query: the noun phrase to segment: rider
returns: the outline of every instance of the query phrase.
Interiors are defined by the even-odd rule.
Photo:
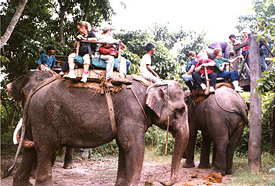
[[[214,93],[215,91],[216,78],[216,74],[214,72],[212,67],[216,66],[215,65],[215,63],[213,60],[209,59],[205,59],[202,54],[199,54],[197,57],[198,62],[195,68],[195,72],[192,73],[192,76],[196,83],[201,86],[202,90],[204,90],[206,89],[206,85],[203,83],[202,79],[205,78],[205,69],[204,69],[205,67],[207,72],[209,79],[210,77],[210,93]],[[206,92],[205,94],[207,94]]]
[[[97,41],[95,34],[92,32],[91,31],[91,24],[85,21],[80,21],[77,25],[77,26],[79,33],[76,38],[75,47],[76,49],[76,45],[77,41],[80,41],[79,54],[79,55],[83,57],[83,62],[84,60],[83,67],[83,75],[81,81],[85,83],[87,82],[88,74],[90,63],[91,62],[90,58],[92,54],[92,49],[95,50],[96,45],[94,44],[91,45],[91,43],[83,42],[81,41],[86,40],[93,41]],[[69,73],[66,75],[64,75],[64,79],[65,78],[75,79],[76,77],[74,70],[75,65],[74,58],[76,57],[76,53],[74,52],[68,56],[69,69]]]

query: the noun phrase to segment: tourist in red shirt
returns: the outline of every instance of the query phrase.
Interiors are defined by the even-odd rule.
[[[195,68],[195,72],[192,73],[192,76],[195,82],[199,85],[200,85],[203,90],[207,89],[206,88],[206,86],[203,82],[203,78],[205,78],[205,72],[204,67],[206,67],[207,73],[210,80],[210,93],[214,93],[215,92],[216,76],[216,75],[213,70],[213,67],[216,65],[214,61],[210,59],[205,59],[202,54],[199,54],[197,57],[198,62]]]

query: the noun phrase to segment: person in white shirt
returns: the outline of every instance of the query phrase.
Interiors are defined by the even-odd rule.
[[[142,57],[140,65],[140,71],[142,76],[146,79],[153,82],[154,83],[158,83],[162,82],[162,81],[156,72],[155,73],[151,67],[151,59],[152,53],[153,55],[155,51],[155,47],[152,43],[148,43],[146,46],[146,49],[147,53]]]

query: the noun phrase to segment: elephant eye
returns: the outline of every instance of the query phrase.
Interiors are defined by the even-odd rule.
[[[175,109],[175,112],[179,114],[183,114],[183,113],[185,109],[184,107],[180,108]]]

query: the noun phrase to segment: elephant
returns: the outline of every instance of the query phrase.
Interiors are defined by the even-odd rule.
[[[18,102],[24,106],[27,98],[31,90],[33,90],[33,88],[44,80],[49,78],[52,77],[52,74],[48,73],[41,73],[40,76],[35,77],[35,78],[33,81],[29,82],[29,86],[23,87],[25,88],[19,86],[19,87],[14,86],[13,88],[13,92],[17,93],[15,94],[13,94],[13,98]],[[73,166],[73,161],[72,163],[73,155],[73,149],[69,147],[65,150],[64,162],[63,167],[65,169],[71,169]],[[54,153],[52,157],[52,165],[53,165],[56,159],[56,153]],[[8,171],[5,176],[2,177],[6,177],[12,172],[8,173]],[[6,87],[9,89],[12,84],[10,84]],[[22,89],[22,94],[19,94],[19,90],[20,92]],[[21,77],[17,79],[17,81],[22,78],[24,77]],[[36,165],[32,168],[36,169]],[[24,80],[27,81],[28,81],[28,79]],[[17,89],[18,88],[20,89]]]
[[[194,152],[197,136],[197,131],[202,130],[202,143],[199,168],[211,168],[209,161],[209,157],[211,144],[212,140],[214,145],[213,152],[212,171],[219,172],[223,175],[228,174],[232,174],[233,172],[232,168],[234,151],[241,137],[244,127],[248,122],[247,116],[248,112],[246,104],[240,95],[234,90],[226,86],[222,86],[215,90],[215,94],[212,94],[204,100],[194,104],[190,98],[185,100],[188,106],[189,136],[188,146],[185,153],[186,161],[183,167],[188,168],[195,167],[194,160]]]
[[[49,77],[50,73],[37,71],[31,71],[24,76],[7,85],[8,92],[15,98],[24,97],[25,105],[23,116],[23,125],[25,128],[21,134],[26,133],[26,138],[34,141],[34,148],[29,149],[25,148],[23,152],[23,157],[21,163],[16,172],[13,179],[13,185],[18,186],[31,185],[29,179],[32,165],[37,158],[37,172],[35,185],[53,185],[52,176],[51,156],[62,146],[74,148],[90,148],[99,146],[107,143],[115,139],[119,148],[118,167],[117,177],[115,185],[120,186],[138,185],[140,179],[145,149],[145,141],[144,134],[153,123],[162,129],[167,129],[167,123],[169,123],[168,129],[172,134],[175,139],[174,149],[172,157],[170,180],[162,182],[166,185],[171,185],[175,183],[177,179],[181,158],[187,146],[189,134],[187,107],[184,100],[184,93],[182,87],[178,82],[170,80],[165,81],[165,84],[154,84],[148,87],[135,80],[130,76],[126,77],[133,82],[130,88],[123,85],[120,92],[111,92],[117,132],[113,132],[110,120],[106,98],[95,90],[88,88],[82,88],[70,87],[71,80],[65,80],[61,78]]]

